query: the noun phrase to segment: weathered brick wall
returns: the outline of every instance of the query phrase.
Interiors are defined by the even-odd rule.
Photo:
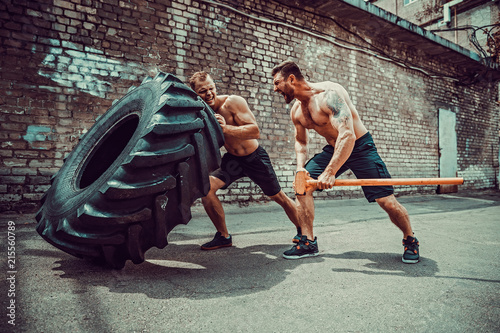
[[[159,70],[175,74],[184,81],[195,71],[206,70],[213,74],[220,93],[239,94],[246,98],[261,128],[261,145],[268,150],[286,193],[291,194],[295,158],[293,132],[287,107],[281,96],[272,92],[271,67],[286,59],[296,59],[310,81],[332,80],[340,83],[348,90],[365,123],[374,136],[380,152],[394,177],[439,177],[438,108],[443,107],[456,111],[459,152],[459,175],[467,180],[461,188],[478,189],[495,187],[498,170],[498,123],[497,88],[486,79],[474,85],[461,86],[448,79],[430,77],[417,70],[405,69],[392,62],[377,58],[368,53],[344,47],[290,26],[325,32],[344,40],[359,41],[327,19],[270,1],[227,1],[236,11],[206,1],[182,0],[169,1],[163,0],[46,0],[34,1],[2,0],[0,7],[0,107],[1,136],[0,210],[34,211],[38,206],[40,198],[50,185],[50,178],[62,165],[64,156],[72,150],[80,135],[89,129],[97,118],[108,109],[114,99],[122,97],[131,85],[138,85],[144,76],[153,75]],[[391,53],[440,70],[451,77],[462,70],[436,60],[421,52],[390,44],[382,34],[373,43]],[[254,183],[245,179],[220,193],[223,201],[266,200]],[[359,188],[340,188],[332,192],[317,193],[318,197],[344,198],[363,196]],[[398,194],[434,193],[436,186],[404,186],[397,189]],[[325,144],[321,138],[312,134],[311,155]],[[288,22],[288,26],[254,17]]]

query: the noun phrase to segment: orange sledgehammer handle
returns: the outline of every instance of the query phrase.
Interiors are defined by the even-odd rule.
[[[442,185],[460,185],[464,182],[463,178],[386,178],[382,179],[336,179],[334,186],[376,186],[399,185],[435,185],[433,184]],[[304,194],[309,189],[316,188],[317,180],[313,179],[307,175],[305,171],[297,171],[295,179],[295,186],[296,194]]]
[[[342,179],[336,180],[334,186],[373,186],[396,185],[432,185],[436,184],[443,185],[459,185],[463,184],[463,178],[395,178],[397,179],[390,178],[385,179]]]

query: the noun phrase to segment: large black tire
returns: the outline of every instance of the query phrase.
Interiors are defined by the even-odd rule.
[[[42,199],[42,205],[36,217],[38,223],[36,229],[43,238],[56,247],[77,257],[95,259],[117,269],[121,269],[129,258],[136,265],[144,261],[144,253],[153,246],[163,249],[167,244],[167,235],[178,224],[186,224],[191,218],[190,207],[195,200],[207,194],[210,188],[209,173],[220,166],[220,148],[224,142],[222,131],[211,110],[192,90],[171,74],[160,73],[154,78],[147,77],[141,84],[115,103],[87,132],[66,159],[62,167],[52,179],[51,186]]]

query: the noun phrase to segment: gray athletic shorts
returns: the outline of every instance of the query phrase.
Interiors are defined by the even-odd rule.
[[[238,179],[247,176],[258,185],[267,196],[272,196],[282,191],[269,157],[265,149],[259,146],[254,152],[246,156],[237,156],[227,153],[222,157],[221,168],[214,171],[211,175],[221,180],[225,183],[223,190],[231,184]]]
[[[368,132],[357,140],[350,156],[343,166],[339,170],[336,175],[337,177],[349,169],[353,172],[358,179],[383,178],[391,178],[385,164],[379,155],[376,148],[371,134]],[[334,147],[330,145],[326,145],[321,153],[317,154],[308,161],[305,167],[312,178],[317,179],[324,170],[331,160],[334,152]],[[376,199],[385,197],[394,193],[393,186],[364,186],[362,188],[365,196],[369,202],[374,202]]]

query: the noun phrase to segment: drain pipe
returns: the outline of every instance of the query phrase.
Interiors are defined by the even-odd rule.
[[[457,11],[455,6],[454,8],[454,26],[456,29],[457,25]],[[455,30],[455,43],[458,44],[458,30]]]
[[[451,10],[450,8],[455,6],[463,2],[465,0],[454,0],[452,1],[447,3],[443,5],[443,20],[439,22],[439,26],[447,25],[451,20]],[[457,25],[457,21],[456,6],[454,9],[454,26],[456,27]],[[455,31],[455,43],[459,42],[458,41],[458,31]]]

